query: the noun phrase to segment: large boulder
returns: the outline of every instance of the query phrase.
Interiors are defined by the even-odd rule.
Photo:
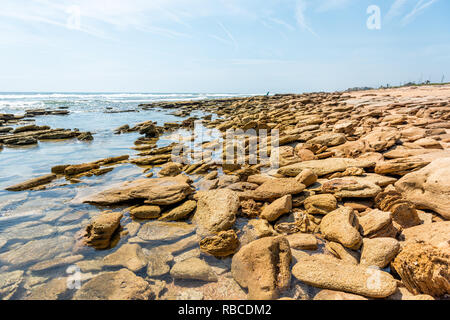
[[[153,299],[155,296],[151,289],[149,283],[142,278],[137,276],[132,272],[127,269],[122,269],[115,272],[107,272],[96,276],[84,284],[82,286],[74,295],[74,300],[146,300]]]
[[[358,249],[361,245],[362,239],[358,229],[358,221],[353,209],[346,207],[342,207],[325,215],[320,224],[320,229],[324,237],[328,240],[341,243],[343,246],[352,249]]]
[[[438,247],[427,243],[416,243],[412,242],[404,246],[402,250],[391,265],[401,278],[403,283],[409,291],[415,294],[428,294],[434,296],[439,297],[445,294],[450,294],[450,248],[448,242]]]
[[[288,240],[283,237],[267,237],[252,242],[244,246],[233,256],[232,263],[232,276],[241,286],[248,289],[248,298],[256,300],[270,300],[278,298],[281,291],[289,287],[291,275],[290,269],[291,257],[291,252]]]
[[[357,265],[353,265],[330,257],[326,255],[302,256],[300,260],[292,269],[293,275],[299,280],[312,286],[327,289],[346,292],[373,298],[384,298],[393,294],[397,288],[397,284],[395,279],[390,274],[380,270]]]
[[[440,214],[446,219],[450,219],[450,158],[443,158],[441,159],[437,159],[427,166],[417,171],[407,174],[395,184],[396,189],[401,192],[404,197],[415,204],[418,209],[430,209]]]
[[[88,203],[102,205],[112,205],[135,200],[145,201],[146,204],[159,205],[171,205],[180,202],[193,192],[189,184],[189,178],[180,175],[176,177],[170,177],[150,179],[141,179],[134,181],[125,183],[118,187],[112,188],[83,199],[83,202]]]
[[[214,190],[198,193],[197,209],[193,218],[193,222],[198,226],[197,232],[201,235],[209,235],[230,229],[234,224],[236,219],[236,215],[239,209],[240,203],[238,195],[234,191],[227,189],[222,189],[220,190]]]

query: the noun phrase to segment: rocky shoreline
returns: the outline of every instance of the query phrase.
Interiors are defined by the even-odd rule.
[[[134,125],[125,124],[115,130],[116,135],[137,132],[141,135],[131,147],[136,156],[125,155],[82,164],[63,164],[49,169],[49,174],[6,188],[15,192],[30,190],[34,192],[80,182],[86,176],[106,174],[124,163],[142,168],[142,177],[75,199],[74,203],[94,205],[104,210],[77,233],[77,248],[90,247],[107,252],[100,260],[83,261],[83,248],[64,258],[40,262],[31,269],[35,272],[75,264],[84,272],[101,271],[85,279],[80,289],[71,295],[60,278],[33,287],[23,298],[27,299],[42,298],[42,291],[51,292],[43,298],[106,299],[273,299],[362,300],[371,299],[420,300],[449,299],[450,289],[450,86],[366,91],[282,95],[179,102],[161,102],[139,105],[139,110],[164,109],[187,119],[158,126],[151,120]],[[191,132],[199,119],[206,128],[224,133],[229,129],[279,131],[277,145],[271,139],[264,150],[271,158],[267,161],[257,156],[258,164],[249,164],[249,154],[245,164],[219,164],[204,150],[200,162],[186,163],[185,152],[174,158],[173,151],[180,146],[180,140],[158,148],[158,140],[182,129]],[[4,131],[0,141],[6,145],[24,145],[36,140],[75,138],[89,140],[90,133],[30,125]],[[24,275],[18,271],[9,271],[0,276],[0,298],[12,298]],[[203,147],[223,145],[223,159],[230,150],[228,142],[213,137],[200,143]],[[14,265],[20,259],[14,251],[0,253],[0,262]],[[246,152],[253,137],[242,135]],[[280,168],[271,169],[275,154]],[[190,118],[192,112],[203,112],[204,116]],[[15,117],[0,115],[2,122]],[[189,289],[194,282],[196,289]]]

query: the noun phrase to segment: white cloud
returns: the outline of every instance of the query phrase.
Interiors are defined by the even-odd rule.
[[[322,12],[337,9],[342,8],[346,6],[353,1],[351,0],[323,0],[319,6],[318,5],[317,11]]]
[[[427,8],[439,0],[419,0],[416,5],[410,13],[405,16],[402,20],[402,24],[405,25],[411,22],[415,17],[421,13]]]
[[[315,32],[309,25],[306,18],[305,14],[307,6],[307,3],[303,0],[298,0],[297,3],[295,13],[297,23],[302,29],[307,31],[311,33],[316,36],[318,36]]]
[[[408,2],[411,2],[411,0],[395,0],[393,4],[391,6],[386,16],[386,19],[391,19],[394,17],[398,16],[402,13],[405,6]]]

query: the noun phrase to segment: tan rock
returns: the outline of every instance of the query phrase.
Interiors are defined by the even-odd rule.
[[[305,256],[293,267],[292,272],[297,279],[307,284],[321,288],[351,293],[373,298],[384,298],[393,294],[397,288],[397,284],[395,279],[390,274],[377,269],[373,269],[357,265],[352,265],[324,255],[315,255],[307,257]]]
[[[359,254],[355,251],[346,248],[339,243],[335,242],[327,242],[325,246],[325,247],[332,255],[338,259],[343,261],[344,262],[355,265],[358,265],[360,259]]]
[[[276,200],[269,205],[263,209],[260,216],[270,222],[272,222],[276,220],[281,216],[284,214],[289,213],[292,208],[292,197],[291,195],[287,195],[283,197]]]
[[[277,173],[284,175],[284,176],[295,177],[302,171],[306,169],[311,169],[318,177],[323,176],[331,173],[338,172],[342,172],[351,167],[365,168],[374,166],[376,162],[370,161],[345,158],[329,158],[327,159],[306,161],[284,167],[280,168]]]
[[[212,255],[218,257],[225,257],[231,255],[235,253],[239,246],[239,241],[237,236],[234,230],[229,230],[227,231],[223,231],[218,234],[219,235],[207,237],[200,241],[200,249],[204,252]]]
[[[170,162],[168,163],[164,164],[161,169],[158,173],[159,176],[164,177],[171,176],[169,177],[174,177],[181,173],[181,164]]]
[[[395,259],[391,265],[401,278],[403,283],[408,290],[414,294],[426,294],[437,297],[450,293],[450,252],[448,244],[444,247],[439,247],[424,243],[410,243],[403,247],[400,253]]]
[[[330,212],[335,210],[337,207],[337,201],[333,194],[320,194],[318,195],[314,195],[309,197],[305,199],[304,204],[305,210],[306,208],[307,213],[312,214],[322,214],[324,215]]]
[[[180,175],[176,177],[171,177],[151,179],[141,179],[134,181],[125,183],[118,187],[112,188],[95,195],[88,197],[82,200],[87,203],[102,205],[111,205],[134,200],[145,200],[145,204],[158,205],[169,205],[174,204],[183,200],[193,192],[188,182],[188,178]]]
[[[74,294],[74,300],[146,300],[153,299],[155,296],[151,289],[149,283],[142,278],[137,276],[132,272],[127,269],[122,269],[115,272],[106,272],[95,277],[82,285],[82,287]]]
[[[254,241],[249,244],[244,246],[233,256],[231,272],[234,280],[249,291],[248,296],[249,299],[266,300],[277,299],[281,291],[287,289],[290,283],[291,274],[290,270],[291,254],[288,240],[283,237],[269,237]]]
[[[135,218],[140,219],[155,219],[159,217],[161,212],[161,208],[159,206],[155,206],[145,205],[146,206],[141,206],[130,210],[130,215]]]
[[[35,187],[44,185],[49,183],[58,177],[54,174],[49,174],[43,176],[31,179],[26,181],[7,188],[5,189],[8,191],[22,191],[30,189]]]
[[[156,221],[152,221],[146,223],[142,225],[137,235],[140,240],[147,241],[171,241],[179,239],[184,237],[194,232],[195,230],[195,226],[182,222],[170,222]]]
[[[110,245],[111,239],[114,233],[116,232],[120,225],[120,221],[123,217],[122,213],[118,212],[114,212],[110,213],[103,213],[93,219],[90,224],[86,228],[84,238],[85,243],[89,246],[92,246],[98,249],[107,249]]]
[[[197,233],[203,235],[208,235],[227,230],[233,227],[240,204],[239,198],[234,191],[227,189],[220,190],[215,190],[198,193],[197,209],[194,216],[193,221],[198,226]]]
[[[369,183],[360,183],[353,179],[332,179],[322,184],[322,192],[328,193],[332,193],[338,198],[370,198],[374,197],[381,192],[381,188],[375,184]]]
[[[396,256],[400,249],[400,245],[396,239],[390,238],[376,238],[372,239],[364,238],[363,241],[360,264],[367,266],[373,266],[381,268],[385,268]]]
[[[349,301],[356,300],[368,300],[368,299],[362,296],[348,293],[340,291],[337,291],[325,289],[323,290],[322,290],[315,296],[313,300],[324,300],[328,301],[335,300],[341,300],[339,301],[346,300],[351,300]]]
[[[357,218],[354,212],[351,208],[342,207],[327,214],[322,220],[320,225],[320,229],[324,237],[328,240],[341,243],[344,246],[351,249],[357,249],[361,246],[362,240],[360,233],[359,235]]]
[[[446,221],[442,222],[438,222],[424,225],[421,225],[405,229],[403,231],[399,237],[399,239],[404,240],[405,243],[416,242],[425,242],[438,247],[444,246],[450,243],[450,221]]]
[[[64,174],[70,176],[75,175],[89,171],[95,169],[99,169],[100,167],[98,164],[94,163],[84,163],[86,164],[74,165],[69,166],[64,170]]]
[[[204,261],[198,258],[193,257],[176,263],[171,269],[170,274],[173,278],[177,279],[181,279],[200,280],[208,282],[215,282],[218,280],[217,276],[211,267]]]
[[[193,200],[190,200],[186,201],[182,204],[178,206],[163,214],[159,219],[159,220],[164,221],[174,221],[186,219],[196,208],[197,206],[197,202]]]
[[[292,178],[278,178],[267,181],[254,190],[249,192],[249,198],[256,200],[272,200],[280,198],[287,195],[293,195],[301,193],[305,189],[305,185]]]
[[[361,234],[366,237],[370,237],[380,230],[387,226],[387,225],[392,224],[392,217],[390,212],[386,212],[376,209],[374,209],[364,215],[358,219],[360,227]]]
[[[323,145],[329,147],[331,147],[343,144],[347,141],[344,133],[326,133],[308,141],[309,144],[318,144]]]
[[[314,184],[317,181],[318,177],[313,171],[309,169],[306,169],[302,171],[296,178],[297,181],[303,184],[307,187]]]
[[[446,219],[450,219],[450,158],[444,158],[442,159],[437,159],[421,170],[407,174],[395,184],[396,189],[401,192],[404,197],[416,205],[420,209],[430,209],[440,214]]]
[[[297,233],[286,236],[286,238],[288,241],[291,248],[291,249],[306,250],[317,250],[318,246],[317,238],[313,235],[312,234],[300,233]]]
[[[137,244],[124,244],[117,250],[115,252],[108,255],[103,259],[103,264],[106,266],[120,266],[125,267],[134,272],[139,271],[147,265],[147,259],[141,247]]]

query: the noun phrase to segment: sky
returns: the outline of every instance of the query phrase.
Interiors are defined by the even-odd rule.
[[[227,93],[277,93],[345,90],[350,87],[392,85],[429,80],[433,82],[450,81],[450,1],[446,0],[7,0],[1,0],[0,17],[0,92],[31,92],[194,92]]]

